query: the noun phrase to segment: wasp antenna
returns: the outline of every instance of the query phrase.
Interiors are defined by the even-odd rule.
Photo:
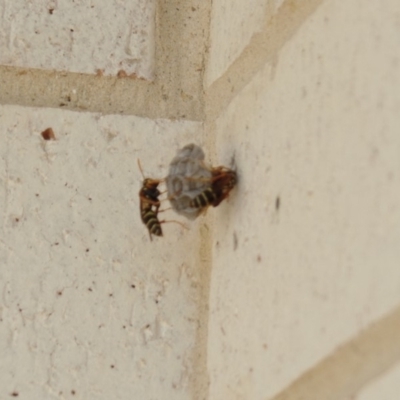
[[[142,167],[141,166],[141,165],[139,157],[137,160],[138,166],[143,178],[145,179],[145,178]]]

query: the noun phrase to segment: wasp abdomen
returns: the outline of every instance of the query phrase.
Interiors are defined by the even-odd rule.
[[[211,204],[216,200],[216,196],[212,188],[207,188],[207,189],[192,199],[190,206],[196,208],[204,208]]]
[[[158,236],[162,236],[162,231],[161,226],[156,214],[153,210],[148,210],[147,212],[143,212],[142,217],[144,223],[148,229],[150,233],[155,235]]]

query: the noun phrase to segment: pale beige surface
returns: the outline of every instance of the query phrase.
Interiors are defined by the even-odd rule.
[[[398,305],[395,310],[374,322],[351,339],[337,348],[325,358],[308,369],[276,396],[272,398],[276,400],[344,400],[348,400],[363,388],[371,383],[384,372],[397,365],[400,358],[400,343],[399,339],[400,325],[400,308]],[[397,389],[393,387],[393,397],[397,399]]]
[[[75,399],[314,400],[370,400],[397,399],[400,352],[400,140],[399,1],[281,0],[237,2],[198,0],[162,0],[157,3],[155,44],[156,50],[154,81],[0,66],[0,208],[3,222],[0,237],[0,393],[27,399]],[[165,236],[150,242],[139,215],[138,190],[142,179],[135,160],[139,157],[147,176],[164,177],[175,151],[191,141],[203,145],[208,163],[236,168],[240,180],[230,199],[193,222],[186,221],[188,231],[175,224],[163,224]],[[58,140],[45,143],[39,133],[51,125]],[[168,210],[160,218],[183,220]],[[14,103],[59,109],[5,106]],[[87,111],[136,115],[132,116],[104,115]]]
[[[182,142],[191,142],[201,131],[201,124],[73,112],[48,109],[33,109],[4,105],[0,109],[1,142],[0,151],[0,198],[2,221],[0,237],[1,316],[0,335],[0,385],[3,399],[13,392],[27,399],[71,398],[72,392],[80,399],[125,399],[134,397],[146,399],[190,399],[203,377],[196,372],[204,352],[201,340],[202,320],[202,270],[199,260],[200,243],[195,223],[185,232],[178,224],[163,224],[165,237],[149,239],[146,229],[140,220],[138,193],[142,179],[137,164],[139,157],[147,175],[161,178],[166,174],[168,163]],[[53,127],[56,141],[44,141],[40,133],[47,127]],[[166,219],[177,219],[169,211],[159,215]],[[176,251],[181,248],[191,248],[192,252]]]
[[[353,396],[347,400],[396,400],[400,392],[400,363],[393,368],[386,372],[380,377],[364,388],[361,392],[354,396]]]
[[[263,26],[266,19],[266,12],[268,1],[264,0],[233,1],[229,0],[214,0],[212,4],[210,32],[210,48],[209,59],[206,78],[206,86],[211,85],[214,81],[220,77],[229,66],[240,54],[249,42],[253,34],[259,31]]]
[[[35,68],[95,74],[98,70],[107,75],[116,75],[121,69],[128,75],[132,74],[149,79],[153,78],[154,58],[154,46],[155,0],[136,0],[128,2],[117,0],[83,2],[65,1],[52,1],[36,0],[32,2],[21,0],[0,0],[1,25],[0,40],[0,64],[29,68]]]
[[[395,308],[400,303],[400,192],[400,125],[398,117],[400,102],[400,82],[397,17],[400,6],[392,1],[392,8],[382,6],[380,2],[342,2],[338,0],[324,3],[281,51],[274,66],[267,65],[237,97],[216,122],[216,140],[217,158],[227,162],[234,153],[239,177],[239,185],[229,204],[224,204],[215,214],[215,225],[211,284],[208,362],[211,382],[210,399],[266,399],[277,393],[297,377],[376,320]],[[370,24],[372,20],[382,21],[378,25]]]
[[[274,5],[275,5],[275,9],[278,9],[284,2],[284,0],[275,0]]]
[[[0,66],[0,104],[15,104],[28,106],[51,107],[82,111],[100,112],[107,114],[126,114],[152,118],[166,118],[198,121],[204,119],[203,75],[207,48],[210,0],[165,0],[157,2],[155,39],[154,82],[132,77],[91,75],[56,71]],[[97,26],[96,32],[101,32],[102,26]]]

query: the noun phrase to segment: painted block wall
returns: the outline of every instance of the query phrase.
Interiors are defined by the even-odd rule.
[[[18,106],[1,106],[0,121],[2,133],[0,187],[3,221],[0,239],[1,323],[0,328],[0,398],[8,398],[13,392],[26,399],[78,398],[87,399],[131,398],[132,393],[142,398],[190,398],[193,390],[199,342],[198,333],[201,269],[198,264],[199,239],[196,228],[186,229],[172,223],[162,225],[166,240],[150,241],[147,231],[140,221],[138,193],[142,179],[137,163],[139,157],[147,175],[162,178],[166,173],[168,164],[182,140],[190,142],[201,133],[201,124],[193,122],[154,120],[125,116],[73,112],[64,110],[23,108]],[[56,140],[44,140],[40,132],[51,126]],[[193,252],[175,251],[179,246],[191,248]],[[163,218],[172,219],[167,210]]]
[[[210,126],[214,129],[217,158],[227,161],[230,154],[234,154],[239,176],[238,190],[229,203],[215,215],[211,282],[208,357],[210,380],[210,399],[336,399],[353,390],[351,382],[342,382],[333,387],[326,381],[308,389],[305,377],[303,394],[285,390],[296,380],[323,362],[370,325],[396,310],[400,303],[400,71],[398,67],[400,57],[398,16],[400,11],[399,3],[363,2],[321,1],[313,13],[239,92]],[[357,380],[361,372],[345,361],[349,352],[336,361],[346,375]],[[227,73],[234,89],[246,73],[232,67]],[[240,56],[249,58],[238,65],[248,66],[253,56],[245,52]],[[387,392],[397,399],[398,391],[388,383]],[[376,359],[376,369],[383,360]]]
[[[389,400],[394,399],[399,390],[400,378],[400,365],[396,365],[380,377],[364,388],[355,396],[348,400],[376,400],[374,399]]]
[[[149,79],[153,78],[154,58],[155,1],[139,0],[129,2],[113,1],[70,2],[37,0],[33,2],[27,2],[23,0],[1,0],[0,11],[2,29],[0,35],[0,64],[29,68],[51,69],[74,72],[111,75],[115,75],[120,72],[128,75],[132,74]]]
[[[240,54],[247,45],[254,33],[262,29],[266,15],[267,2],[263,0],[254,0],[247,2],[234,2],[227,0],[218,0],[212,2],[212,11],[211,15],[209,68],[207,70],[207,86],[220,77],[229,66]]]
[[[319,0],[255,1],[251,3],[195,0],[161,0],[145,9],[139,4],[134,16],[118,12],[119,26],[126,34],[133,27],[143,26],[137,42],[131,42],[130,52],[140,54],[131,72],[148,80],[117,74],[122,57],[99,74],[96,56],[82,59],[61,40],[52,64],[42,62],[56,51],[40,45],[42,36],[23,39],[37,54],[21,52],[14,39],[23,37],[25,24],[30,27],[56,16],[63,27],[81,20],[84,4],[69,5],[77,18],[48,13],[49,2],[38,3],[28,17],[8,18],[20,2],[0,2],[4,27],[0,71],[0,204],[3,216],[0,237],[0,398],[49,399],[153,399],[380,400],[398,395],[397,372],[400,355],[400,205],[400,143],[398,115],[400,96],[398,2]],[[151,242],[140,220],[138,190],[143,179],[136,163],[139,157],[147,176],[163,178],[177,149],[191,141],[202,145],[211,164],[231,166],[238,171],[239,183],[228,200],[191,224],[167,210],[161,217],[186,222],[188,230],[172,223],[163,225],[165,236]],[[108,20],[110,4],[93,3],[101,17],[84,28],[108,34],[108,40],[94,34],[90,41],[105,59],[119,32],[115,27],[102,32],[100,26]],[[56,140],[44,140],[40,132],[52,126]],[[127,52],[122,45],[116,51]]]

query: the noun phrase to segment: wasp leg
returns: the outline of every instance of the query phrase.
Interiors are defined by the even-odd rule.
[[[189,228],[184,224],[176,220],[163,220],[158,222],[163,223],[176,223],[182,226],[180,227],[184,227],[183,228],[188,230]]]
[[[164,212],[172,209],[172,207],[168,207],[168,208],[162,210],[158,210],[158,213]]]

